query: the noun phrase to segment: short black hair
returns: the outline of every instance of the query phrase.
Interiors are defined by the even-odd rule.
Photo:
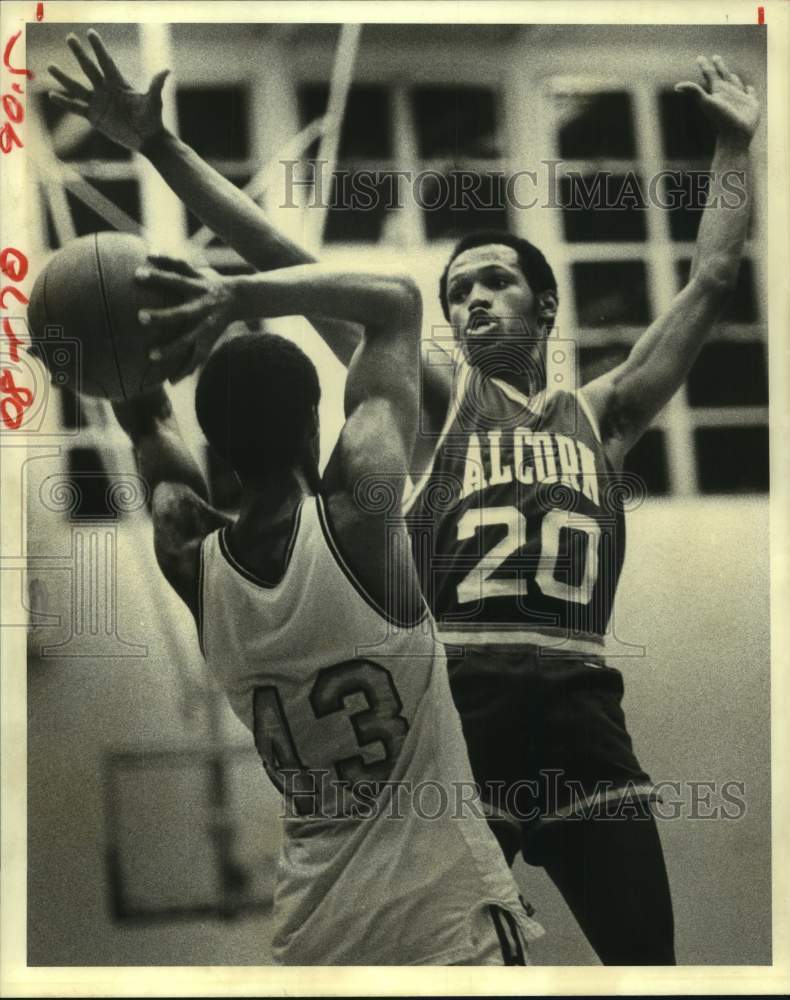
[[[241,478],[255,478],[285,470],[296,462],[315,408],[320,400],[320,386],[315,366],[303,351],[291,341],[271,333],[245,333],[228,339],[211,354],[198,379],[195,400],[197,419],[211,447],[232,466]]]
[[[449,307],[447,293],[448,275],[451,264],[460,254],[473,247],[492,245],[503,245],[511,247],[517,251],[520,267],[531,290],[536,295],[548,290],[557,293],[557,284],[553,271],[542,252],[533,244],[527,240],[506,232],[492,230],[474,232],[462,238],[455,246],[440,277],[439,296],[445,318],[449,320]]]

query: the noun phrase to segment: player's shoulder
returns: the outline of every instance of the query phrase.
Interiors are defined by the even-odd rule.
[[[198,577],[201,545],[206,536],[221,527],[231,523],[231,519],[213,507],[186,484],[163,482],[156,486],[152,499],[152,516],[154,531],[154,545],[157,561],[165,577],[191,609],[196,605],[196,582]]]

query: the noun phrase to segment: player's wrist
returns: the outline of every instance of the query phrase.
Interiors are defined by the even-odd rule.
[[[153,161],[157,154],[162,152],[171,144],[176,141],[177,137],[161,123],[158,128],[142,139],[139,149],[140,154]]]
[[[261,277],[254,275],[238,275],[227,277],[223,279],[224,292],[226,296],[227,310],[230,322],[256,319],[262,316],[260,280],[254,280]]]
[[[172,413],[172,407],[165,386],[161,385],[151,391],[128,399],[111,401],[111,406],[119,424],[133,442],[149,430],[157,421],[165,419]]]
[[[742,129],[721,129],[718,135],[717,142],[719,149],[726,153],[743,154],[748,152],[753,137],[753,133]]]

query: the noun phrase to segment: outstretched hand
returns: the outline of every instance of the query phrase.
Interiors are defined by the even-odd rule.
[[[64,90],[50,92],[50,99],[57,105],[85,118],[109,139],[129,149],[139,151],[147,141],[165,129],[162,120],[162,89],[170,70],[163,70],[155,74],[145,92],[134,90],[124,78],[96,32],[91,28],[87,34],[95,58],[89,56],[75,35],[68,35],[67,44],[92,87],[88,87],[69,75],[56,65],[50,65],[47,70]]]
[[[156,310],[140,311],[139,319],[143,327],[151,331],[149,356],[166,371],[170,382],[177,382],[193,371],[207,358],[215,343],[231,323],[240,318],[237,314],[234,280],[206,270],[198,271],[186,261],[162,255],[148,255],[149,266],[137,270],[136,279],[142,285],[171,294],[183,301],[177,306]]]
[[[760,113],[760,105],[753,86],[744,84],[738,75],[730,71],[721,56],[715,55],[710,60],[700,55],[697,60],[704,82],[704,87],[695,82],[685,81],[676,84],[675,90],[681,92],[694,92],[703,111],[717,128],[720,134],[737,138],[748,143],[756,129]]]

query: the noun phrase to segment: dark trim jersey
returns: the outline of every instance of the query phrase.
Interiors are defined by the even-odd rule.
[[[424,593],[445,643],[524,643],[562,646],[562,650],[601,651],[625,552],[625,523],[622,500],[622,480],[606,456],[594,417],[581,392],[541,392],[529,398],[499,378],[486,378],[464,365],[457,393],[437,447],[432,468],[406,499],[407,516]]]

